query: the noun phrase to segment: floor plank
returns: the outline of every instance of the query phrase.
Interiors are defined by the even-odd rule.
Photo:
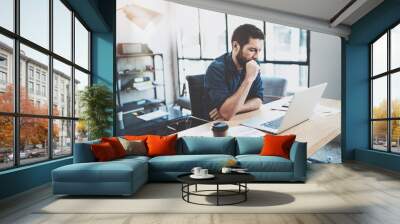
[[[314,183],[322,186],[334,193],[347,202],[363,204],[362,213],[358,214],[37,214],[33,211],[57,199],[51,193],[50,185],[46,185],[7,199],[0,201],[0,223],[31,224],[55,224],[74,223],[91,224],[95,223],[114,224],[132,224],[136,223],[147,224],[219,224],[223,223],[236,224],[286,223],[291,224],[303,223],[307,224],[322,223],[333,224],[337,223],[362,224],[366,223],[395,224],[400,223],[400,174],[358,163],[351,162],[343,164],[309,164],[308,183]]]

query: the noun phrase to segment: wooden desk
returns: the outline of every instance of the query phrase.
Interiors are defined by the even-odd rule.
[[[310,119],[295,126],[281,133],[280,135],[292,134],[296,134],[296,140],[302,142],[307,142],[307,157],[309,157],[319,149],[328,143],[340,134],[341,130],[341,104],[339,100],[325,99],[324,97],[320,102]],[[271,108],[275,108],[281,105],[289,99],[284,97],[283,99],[262,105],[262,107],[258,110],[246,113],[236,115],[231,120],[227,122],[229,124],[228,135],[233,136],[263,136],[266,132],[240,125],[244,120],[255,117],[265,118],[265,121],[272,120],[286,112],[270,110]],[[177,136],[213,136],[211,129],[213,121],[205,124],[179,132]],[[334,113],[325,113],[328,107]]]

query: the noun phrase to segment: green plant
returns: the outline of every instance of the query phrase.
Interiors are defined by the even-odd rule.
[[[86,135],[87,137],[87,126],[85,120],[78,120],[78,122],[76,124],[76,132],[79,140],[81,140],[85,138]]]
[[[112,126],[112,110],[113,104],[112,93],[106,86],[99,84],[95,84],[87,87],[79,93],[80,97],[80,103],[79,105],[82,109],[82,113],[81,117],[84,121],[87,126],[88,130],[89,140],[100,138],[105,136],[109,136],[109,133],[106,131]]]

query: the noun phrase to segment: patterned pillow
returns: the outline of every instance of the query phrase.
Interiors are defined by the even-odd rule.
[[[125,150],[127,155],[136,155],[145,156],[147,155],[147,151],[146,146],[144,141],[138,140],[127,140],[123,138],[118,137],[119,140]]]

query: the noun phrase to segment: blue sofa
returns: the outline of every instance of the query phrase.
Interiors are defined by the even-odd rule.
[[[289,159],[273,156],[258,156],[263,144],[263,137],[203,137],[188,136],[177,139],[177,155],[167,156],[160,156],[151,158],[146,156],[129,156],[116,160],[104,162],[96,162],[89,145],[99,142],[95,141],[75,144],[74,163],[56,169],[52,171],[53,194],[84,195],[129,195],[133,194],[148,181],[158,182],[163,181],[175,181],[178,175],[189,172],[194,167],[199,166],[208,169],[212,172],[217,172],[231,159],[237,160],[240,166],[246,169],[256,177],[256,181],[265,182],[285,181],[290,182],[304,182],[306,178],[306,143],[295,142],[292,146]]]

